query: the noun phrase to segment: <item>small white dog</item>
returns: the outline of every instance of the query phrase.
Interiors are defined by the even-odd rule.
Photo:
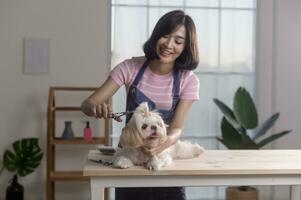
[[[147,169],[154,170],[158,170],[163,167],[171,164],[174,158],[186,159],[195,157],[203,153],[204,149],[197,144],[193,144],[189,142],[185,141],[177,141],[176,143],[159,154],[155,156],[150,156],[144,153],[142,149],[144,147],[154,147],[165,141],[167,135],[166,131],[166,127],[163,120],[158,112],[154,111],[150,111],[147,102],[144,102],[137,107],[132,117],[127,125],[123,129],[120,138],[121,149],[117,150],[113,157],[113,166],[117,168],[128,168],[134,165],[145,165]]]

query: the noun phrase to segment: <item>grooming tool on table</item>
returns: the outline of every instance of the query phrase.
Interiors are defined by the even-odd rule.
[[[116,151],[116,149],[115,148],[111,146],[99,145],[97,148],[102,154],[107,155],[113,155]]]
[[[99,160],[89,159],[89,161],[91,161],[105,166],[109,166],[112,165],[112,162],[108,161]]]

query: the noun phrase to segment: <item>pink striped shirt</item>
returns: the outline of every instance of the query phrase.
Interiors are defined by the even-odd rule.
[[[172,105],[173,72],[164,75],[160,75],[153,73],[149,67],[147,67],[137,87],[149,98],[155,103],[158,109],[170,109]],[[115,67],[111,72],[110,77],[120,86],[125,85],[128,92],[128,87],[132,84],[139,70],[142,66],[145,60],[145,57],[133,57],[132,59],[128,59],[122,62]],[[196,75],[192,71],[186,70],[180,70],[180,99],[191,100],[199,100],[199,81]]]

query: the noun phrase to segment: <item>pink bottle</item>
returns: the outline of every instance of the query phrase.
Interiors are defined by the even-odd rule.
[[[92,140],[92,128],[91,130],[89,121],[86,121],[86,127],[84,129],[84,140]]]

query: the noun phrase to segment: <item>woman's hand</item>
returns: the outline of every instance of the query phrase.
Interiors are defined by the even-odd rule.
[[[108,118],[110,113],[112,112],[111,106],[105,102],[107,102],[109,98],[113,97],[112,96],[120,87],[114,80],[109,77],[97,90],[82,103],[81,108],[82,112],[87,115],[89,116],[93,116],[96,118]],[[100,103],[100,102],[104,102],[104,103]]]
[[[104,103],[95,103],[97,102],[90,98],[88,98],[82,103],[81,108],[82,112],[88,116],[93,116],[96,118],[105,118],[105,119],[109,117],[109,115],[112,111],[110,104]]]
[[[147,155],[154,156],[159,154],[163,151],[177,142],[181,135],[182,131],[182,129],[180,128],[168,128],[167,131],[167,135],[166,140],[159,145],[158,146],[149,148],[150,147],[143,147],[143,150]]]
[[[148,155],[150,156],[154,156],[159,154],[172,145],[175,142],[173,142],[171,137],[169,136],[167,136],[166,140],[164,142],[159,145],[155,147],[143,147],[143,152]]]

